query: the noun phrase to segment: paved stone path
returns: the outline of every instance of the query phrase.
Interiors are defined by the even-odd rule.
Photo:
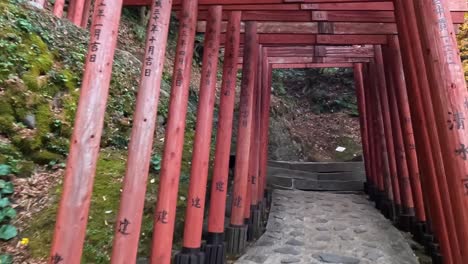
[[[372,203],[363,195],[349,194],[339,194],[320,192],[307,192],[295,190],[274,190],[272,206],[266,233],[235,263],[242,264],[248,264],[263,263],[267,264],[284,263],[306,263],[310,264],[321,263],[366,264],[417,264],[418,260],[403,236],[397,229],[374,208]]]

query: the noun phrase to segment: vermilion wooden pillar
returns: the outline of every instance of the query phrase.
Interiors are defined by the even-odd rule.
[[[183,247],[182,251],[175,256],[175,263],[191,263],[196,257],[200,263],[204,258],[204,252],[200,251],[201,245],[203,223],[208,172],[214,108],[217,77],[217,70],[220,41],[222,11],[222,7],[218,5],[208,7],[207,32],[205,35],[204,50],[202,73],[200,88],[200,98],[197,113],[197,119],[192,161],[191,172],[185,220]]]
[[[372,142],[371,146],[372,148],[373,164],[374,178],[375,182],[374,191],[374,199],[376,203],[381,203],[382,197],[385,190],[383,180],[383,169],[381,168],[382,164],[379,152],[381,148],[379,137],[377,110],[376,109],[376,102],[374,96],[376,84],[375,79],[375,66],[370,62],[368,69],[367,75],[368,81],[368,85],[366,88],[366,99],[369,101],[365,104],[369,106],[370,120],[372,131]],[[380,204],[377,206],[380,207]]]
[[[207,261],[225,261],[224,227],[226,204],[226,198],[228,183],[229,166],[233,121],[233,117],[236,94],[237,62],[239,51],[240,40],[241,12],[236,11],[229,13],[228,21],[225,51],[223,70],[223,78],[220,99],[218,125],[216,140],[216,145],[212,183],[208,227],[209,234],[205,248],[204,246]]]
[[[373,111],[373,107],[371,97],[371,90],[373,89],[371,76],[372,72],[369,64],[366,64],[363,69],[364,77],[364,95],[366,111],[366,122],[368,130],[369,150],[369,161],[368,159],[370,170],[369,181],[367,185],[368,194],[372,200],[376,201],[378,191],[377,166],[376,150],[375,131],[375,125],[374,120],[375,112]]]
[[[267,183],[268,153],[268,142],[269,130],[270,108],[271,88],[269,79],[271,70],[270,65],[268,62],[268,57],[267,50],[263,48],[262,64],[261,81],[261,106],[260,113],[261,117],[260,126],[259,169],[259,184],[258,199],[260,204],[260,208],[262,215],[262,222],[266,221],[267,215],[267,210],[268,204],[266,187]]]
[[[423,53],[420,41],[418,36],[419,32],[414,15],[414,6],[407,1],[395,0],[395,9],[398,29],[401,33],[400,38],[403,58],[405,62],[404,67],[409,84],[407,89],[409,98],[411,102],[410,109],[412,111],[413,121],[416,136],[415,137],[420,164],[425,164],[419,167],[422,173],[421,177],[424,188],[424,193],[428,199],[428,205],[431,216],[430,221],[432,229],[440,242],[443,256],[446,263],[461,263],[461,259],[453,216],[451,204],[449,197],[445,173],[441,155],[440,146],[430,94]],[[422,227],[424,233],[429,233],[432,231]]]
[[[147,31],[147,37],[145,49],[145,62],[142,68],[140,85],[138,93],[129,148],[126,173],[123,184],[119,212],[116,225],[111,263],[126,263],[134,261],[137,257],[138,247],[146,190],[146,185],[153,146],[153,142],[160,91],[161,80],[170,18],[172,5],[171,1],[162,1],[158,6],[153,2],[151,9],[151,21]],[[155,25],[159,30],[153,30]]]
[[[82,17],[80,25],[82,28],[86,28],[87,26],[90,13],[91,8],[92,0],[85,0],[84,5]]]
[[[366,112],[365,95],[364,90],[363,63],[355,63],[353,68],[354,70],[354,79],[356,95],[358,103],[359,116],[360,122],[361,138],[363,149],[363,154],[366,173],[366,184],[370,182],[370,177],[371,173],[370,164],[369,159],[370,161],[369,148],[368,127],[366,123],[366,120],[368,116]]]
[[[394,128],[394,139],[397,158],[398,180],[400,191],[402,204],[401,213],[398,224],[400,228],[406,231],[409,231],[411,220],[414,216],[414,201],[410,182],[406,151],[404,146],[403,133],[401,124],[401,120],[399,115],[395,92],[395,81],[389,66],[386,71],[388,88],[386,91],[390,107],[392,124]],[[386,65],[390,66],[388,63],[388,56],[386,56]]]
[[[80,96],[66,169],[62,195],[57,216],[49,263],[65,263],[76,264],[80,263],[88,218],[89,208],[97,161],[111,76],[113,58],[118,36],[114,32],[118,31],[122,0],[96,0],[100,16],[95,12],[91,29],[91,38],[80,92]]]
[[[77,26],[81,26],[83,15],[85,0],[71,0],[69,5],[69,9],[67,15],[68,19],[74,24]]]
[[[249,154],[251,142],[250,136],[252,125],[253,105],[255,86],[255,79],[258,56],[257,22],[246,22],[244,51],[243,74],[239,113],[238,140],[237,139],[236,161],[231,218],[230,225],[227,230],[228,252],[236,254],[240,253],[245,247],[247,229],[244,223],[248,184],[248,176]]]
[[[411,217],[414,217],[414,202],[409,177],[409,173],[404,145],[402,129],[399,116],[398,109],[395,103],[394,89],[394,79],[390,72],[391,70],[387,62],[386,64],[385,73],[387,87],[383,87],[384,95],[388,103],[393,131],[393,140],[395,147],[396,162],[398,179],[396,179],[396,183],[398,183],[401,203],[402,206],[398,221],[399,221],[400,227],[407,231],[410,225]],[[380,64],[384,65],[382,50],[380,47],[375,49],[376,55],[376,59]]]
[[[154,228],[152,246],[151,263],[156,264],[170,264],[172,255],[172,246],[177,202],[178,186],[180,175],[187,107],[188,101],[191,68],[192,64],[193,49],[197,19],[198,0],[183,1],[182,6],[182,11],[185,15],[181,17],[176,52],[171,91],[169,110],[169,115],[166,129],[164,153],[160,175],[160,182],[155,213]]]
[[[63,14],[64,7],[65,3],[65,0],[56,0],[54,4],[53,13],[56,16],[60,18],[62,18]]]
[[[390,53],[389,60],[390,71],[393,75],[395,92],[400,118],[407,161],[412,192],[414,203],[414,213],[418,222],[426,222],[425,206],[423,198],[420,177],[419,166],[417,158],[416,147],[414,136],[412,121],[407,93],[400,48],[397,36],[389,36],[388,43],[389,41],[389,49]]]
[[[381,182],[379,185],[383,199],[377,201],[377,206],[387,218],[393,216],[394,210],[393,206],[394,202],[392,186],[392,182],[390,176],[387,145],[384,121],[384,109],[381,103],[379,91],[382,85],[386,85],[385,81],[385,77],[382,66],[384,65],[377,63],[371,64],[375,69],[375,74],[373,77],[375,85],[373,91],[371,91],[372,95],[373,103],[376,115],[375,114],[376,127],[377,153],[379,160],[378,167],[381,174]]]
[[[261,88],[262,92],[261,101],[261,107],[260,112],[261,116],[260,131],[260,140],[259,173],[260,177],[259,184],[260,182],[259,189],[258,198],[263,204],[263,210],[265,210],[266,204],[265,200],[265,196],[267,177],[268,149],[268,145],[270,110],[271,90],[270,79],[271,67],[268,62],[268,56],[267,51],[264,47],[263,52],[262,61]]]
[[[259,237],[261,229],[261,213],[259,209],[259,196],[258,198],[260,176],[259,175],[259,171],[260,125],[261,94],[262,93],[261,84],[262,79],[261,76],[262,54],[263,56],[261,44],[258,48],[258,63],[256,69],[255,90],[254,95],[251,136],[251,144],[249,157],[250,161],[249,165],[250,199],[250,205],[248,225],[248,240],[251,241]]]
[[[436,122],[449,191],[461,254],[462,262],[468,264],[468,168],[468,138],[465,128],[465,119],[468,115],[468,94],[462,66],[460,59],[447,1],[437,0],[416,0],[414,9],[420,32],[422,46],[425,51],[425,57],[427,73]]]
[[[385,133],[385,140],[387,148],[388,154],[389,170],[393,197],[395,205],[395,210],[396,216],[399,216],[401,207],[401,203],[400,192],[397,170],[397,149],[395,148],[396,144],[394,140],[394,134],[396,129],[397,129],[391,121],[391,114],[389,104],[388,97],[386,93],[387,87],[389,83],[385,75],[386,70],[384,67],[381,46],[374,46],[375,62],[378,76],[380,81],[376,91],[379,95],[379,102],[381,106],[384,127]]]

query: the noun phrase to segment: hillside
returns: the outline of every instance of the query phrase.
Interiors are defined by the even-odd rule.
[[[49,251],[66,158],[79,94],[80,83],[88,39],[87,31],[77,28],[66,20],[55,19],[48,11],[38,11],[23,4],[24,0],[1,0],[0,5],[0,196],[0,263],[44,263]],[[276,70],[273,75],[272,119],[270,125],[269,159],[296,161],[346,161],[360,159],[361,153],[359,127],[352,71],[332,69],[314,70]],[[139,80],[145,28],[141,23],[138,10],[125,8],[119,32],[118,49],[116,53],[102,143],[91,207],[83,259],[83,263],[109,263],[109,253],[111,248],[114,223],[118,208],[121,184],[125,169],[128,143]],[[151,241],[154,210],[167,115],[178,22],[173,18],[171,25],[165,65],[151,168],[146,199],[139,254],[143,257],[148,256]],[[196,43],[196,55],[192,75],[179,197],[175,239],[178,248],[180,244],[183,228],[185,201],[189,177],[200,77],[200,63],[203,47],[202,38],[198,36]],[[463,58],[468,60],[466,43],[462,42]],[[335,150],[338,146],[347,148],[343,153]],[[468,30],[466,26],[460,36],[465,36]]]
[[[4,197],[0,206],[1,212],[10,212],[8,216],[0,216],[0,242],[1,254],[8,252],[14,257],[15,263],[39,263],[48,255],[58,199],[61,191],[60,186],[76,109],[84,58],[87,50],[88,32],[77,28],[66,20],[58,20],[48,12],[39,12],[23,4],[21,0],[0,1],[0,191]],[[130,134],[136,92],[138,87],[145,29],[140,23],[137,10],[125,9],[119,32],[118,48],[115,58],[103,136],[94,189],[84,259],[85,263],[108,263],[113,231],[113,224],[117,211],[122,178],[125,171],[126,150]],[[166,121],[177,25],[172,23],[163,78],[157,130],[149,179],[141,245],[142,254],[147,255],[151,237],[152,219],[158,182],[158,174],[164,139],[164,125]],[[186,196],[194,131],[196,107],[198,103],[197,91],[200,78],[200,54],[196,55],[192,77],[191,87],[180,192],[181,197]],[[181,238],[185,202],[180,199],[176,238]],[[2,261],[9,261],[10,257],[2,255]],[[10,195],[8,190],[14,188],[14,193]]]
[[[359,159],[362,154],[360,138],[359,123],[353,79],[352,69],[315,69],[275,70],[273,76],[272,118],[270,132],[270,158],[275,160],[302,161],[349,161],[355,159]],[[337,146],[346,148],[345,152],[336,152]]]

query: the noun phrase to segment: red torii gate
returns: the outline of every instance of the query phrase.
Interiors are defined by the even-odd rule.
[[[194,37],[198,20],[208,20],[203,69],[202,92],[193,159],[183,250],[176,257],[176,263],[202,263],[223,262],[226,253],[223,242],[224,204],[226,193],[229,145],[235,92],[234,87],[240,43],[244,43],[243,72],[232,218],[227,233],[229,252],[241,252],[244,248],[247,237],[258,236],[258,221],[264,206],[268,132],[269,94],[272,68],[282,65],[297,65],[297,58],[276,61],[269,56],[271,46],[314,45],[374,45],[374,58],[361,58],[354,62],[369,193],[378,207],[389,217],[397,215],[403,228],[407,229],[412,221],[418,229],[414,233],[431,240],[431,230],[437,239],[428,241],[434,249],[434,259],[439,262],[460,264],[468,262],[468,203],[467,154],[464,120],[468,113],[465,103],[468,97],[452,25],[462,22],[459,11],[449,12],[448,2],[443,0],[386,1],[352,0],[309,0],[301,1],[259,0],[254,6],[243,0],[221,1],[210,0],[174,1],[174,8],[182,14],[169,110],[169,116],[156,212],[151,263],[170,263],[172,241],[188,91]],[[133,262],[136,258],[142,211],[148,167],[154,129],[167,33],[172,1],[148,1],[96,0],[90,43],[100,41],[98,46],[89,50],[64,185],[49,263],[79,263],[83,244],[113,58],[122,3],[131,4],[151,4],[151,18],[145,55],[149,62],[143,65],[142,75],[129,150],[129,155],[111,263]],[[210,236],[205,247],[201,249],[201,229],[203,218],[209,141],[212,116],[217,54],[220,45],[225,45],[225,59],[214,175],[210,216]],[[259,33],[259,20],[283,22],[318,22],[318,32],[305,34],[287,34]],[[378,31],[371,34],[344,35],[332,22],[342,21],[396,23],[398,34]],[[83,20],[85,0],[76,0],[68,14],[75,23]],[[326,57],[341,65],[350,66],[349,58]],[[310,61],[300,61],[300,65],[318,66],[315,53]],[[63,1],[57,0],[54,10],[58,16],[63,10]],[[222,35],[222,22],[228,19],[227,34]],[[241,37],[241,20],[245,21],[245,35]],[[423,230],[430,218],[430,230]],[[161,244],[160,238],[168,239]],[[430,52],[423,55],[423,49]]]

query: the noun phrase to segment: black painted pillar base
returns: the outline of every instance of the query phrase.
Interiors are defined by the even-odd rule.
[[[262,220],[261,224],[262,228],[262,232],[263,234],[266,230],[266,226],[268,221],[269,213],[269,209],[267,209],[271,206],[268,203],[267,198],[264,198],[262,201]]]
[[[381,211],[382,211],[383,204],[384,202],[385,196],[384,192],[383,192],[376,190],[375,191],[373,196],[373,200],[375,203],[375,208]]]
[[[176,254],[174,258],[174,263],[177,264],[205,264],[205,256],[204,252],[201,251],[200,248],[187,248],[183,247],[181,251]]]
[[[265,196],[267,204],[267,208],[269,211],[271,206],[272,200],[272,191],[270,189],[266,189],[265,192]]]
[[[262,213],[259,208],[261,207],[258,205],[252,205],[251,208],[251,217],[250,217],[252,224],[252,230],[251,230],[253,238],[252,240],[248,240],[250,241],[258,239],[261,236],[263,227],[262,220]]]
[[[262,227],[263,225],[263,224],[265,217],[265,199],[263,199],[259,202],[258,207],[258,208],[260,212],[260,220]]]
[[[371,182],[367,183],[367,193],[369,197],[369,198],[371,201],[375,201],[376,197],[376,190],[375,186],[371,183],[369,183]]]
[[[226,262],[226,244],[224,241],[224,233],[213,233],[209,232],[208,237],[206,243],[203,244],[202,249],[205,255],[205,263],[203,264],[225,264]]]
[[[395,214],[393,220],[394,225],[397,226],[398,226],[398,224],[400,217],[402,213],[402,209],[401,205],[397,204],[395,204]]]
[[[394,206],[392,201],[390,200],[384,195],[380,200],[379,204],[376,203],[376,206],[387,219],[393,219],[394,215]]]
[[[412,229],[411,233],[413,234],[414,238],[417,242],[422,244],[424,239],[424,234],[428,231],[427,224],[428,223],[424,222],[417,221],[412,225]]]
[[[247,243],[247,236],[248,226],[246,225],[238,226],[230,225],[230,226],[226,228],[226,243],[227,241],[226,248],[226,252],[229,254],[234,255],[238,255],[242,253],[246,247]]]
[[[374,188],[372,183],[368,181],[367,181],[363,183],[364,193],[370,196],[372,195],[373,188]]]
[[[402,214],[401,214],[399,219],[399,223],[398,227],[403,231],[408,232],[412,231],[412,228],[417,221],[416,220],[414,208],[404,208],[406,207],[402,208]]]
[[[435,252],[432,254],[432,258],[433,264],[444,264],[443,257],[441,253],[439,252]]]
[[[423,244],[425,248],[425,253],[428,255],[432,255],[433,244],[435,243],[435,239],[433,235],[429,233],[425,233],[423,237]]]

